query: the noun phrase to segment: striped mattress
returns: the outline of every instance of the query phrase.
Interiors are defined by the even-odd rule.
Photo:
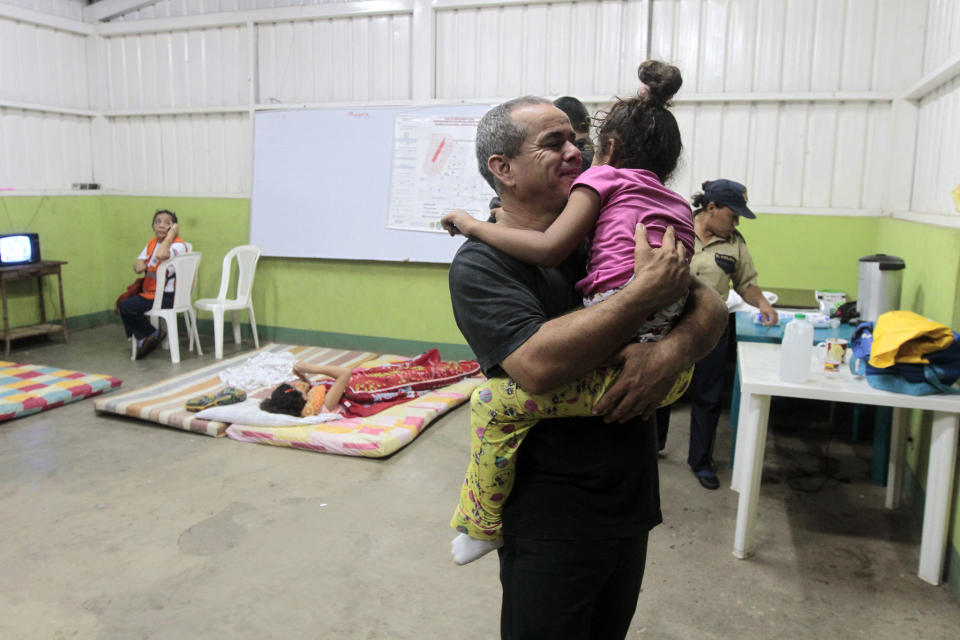
[[[345,366],[354,366],[377,357],[375,353],[360,351],[349,351],[320,347],[279,344],[271,344],[251,352],[219,361],[212,365],[127,392],[98,399],[93,405],[96,410],[140,419],[170,427],[216,437],[225,435],[228,423],[200,419],[184,408],[187,400],[200,395],[215,393],[224,386],[219,377],[220,371],[243,364],[246,360],[262,352],[281,353],[290,353],[298,360],[303,360],[315,364],[329,364]]]

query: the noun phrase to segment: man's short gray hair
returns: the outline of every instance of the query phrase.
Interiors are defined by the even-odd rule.
[[[502,155],[508,158],[516,157],[520,152],[527,133],[526,129],[513,121],[511,114],[514,109],[521,106],[541,104],[553,105],[549,100],[535,96],[523,96],[500,104],[488,111],[481,119],[478,125],[475,144],[479,171],[484,178],[497,194],[501,194],[502,185],[488,168],[488,159],[494,155]]]

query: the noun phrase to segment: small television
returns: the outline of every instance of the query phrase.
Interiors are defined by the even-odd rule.
[[[0,234],[0,267],[37,263],[41,261],[38,233],[20,233],[18,234]]]

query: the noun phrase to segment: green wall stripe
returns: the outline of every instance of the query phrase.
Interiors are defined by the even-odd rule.
[[[265,341],[318,346],[412,356],[436,347],[443,358],[448,360],[475,359],[474,353],[465,345],[388,338],[382,337],[307,330],[266,325],[258,325],[259,339]],[[120,318],[110,310],[76,316],[68,316],[67,323],[68,329],[84,329],[106,324],[120,324]],[[198,319],[198,331],[208,337],[213,335],[213,323],[211,319]],[[241,333],[244,339],[253,341],[249,323],[242,326]],[[232,330],[229,320],[225,323],[224,338],[227,342],[232,340]]]

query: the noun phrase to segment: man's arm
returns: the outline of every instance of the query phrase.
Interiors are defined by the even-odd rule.
[[[677,245],[672,227],[664,234],[662,247],[651,250],[642,225],[637,225],[637,247],[635,253],[635,277],[625,288],[598,305],[578,310],[546,322],[525,342],[502,361],[500,366],[525,390],[532,393],[542,393],[573,380],[607,361],[633,334],[650,313],[678,299],[690,286],[689,268],[683,258],[683,247]]]
[[[703,358],[714,348],[729,320],[725,303],[715,291],[695,279],[681,320],[660,342],[632,343],[623,347],[615,361],[623,367],[619,377],[596,405],[596,414],[605,414],[606,422],[621,422],[636,416],[649,417],[668,393],[679,374],[689,366]]]

